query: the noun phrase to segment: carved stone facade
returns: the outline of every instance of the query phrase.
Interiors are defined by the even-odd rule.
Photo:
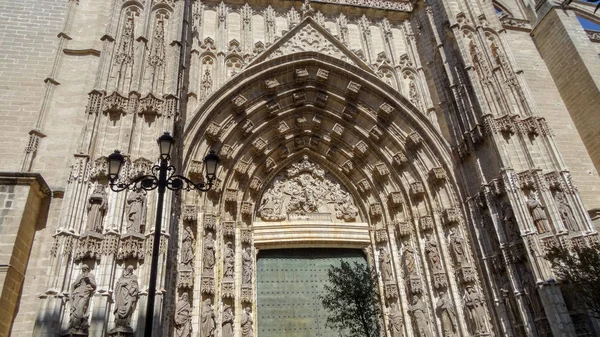
[[[23,292],[10,300],[9,319],[0,318],[0,335],[142,336],[157,204],[155,191],[112,192],[108,187],[106,156],[118,147],[126,157],[121,181],[149,174],[159,153],[154,140],[167,129],[178,136],[172,164],[196,182],[204,179],[202,158],[212,149],[222,158],[212,191],[167,193],[159,252],[156,336],[269,337],[268,326],[261,325],[257,265],[260,250],[294,248],[349,248],[362,250],[377,273],[381,298],[383,336],[573,336],[583,330],[595,333],[580,312],[571,312],[543,252],[555,245],[589,245],[600,241],[593,221],[600,206],[600,178],[593,168],[593,156],[574,130],[567,110],[550,73],[556,70],[537,51],[546,48],[540,37],[544,20],[565,20],[555,3],[523,1],[507,7],[495,2],[423,2],[374,0],[252,1],[149,0],[145,1],[65,1],[52,18],[59,42],[46,49],[48,77],[33,98],[14,101],[6,113],[23,143],[0,146],[19,167],[0,163],[0,169],[13,172],[0,175],[0,222],[21,236],[13,243],[21,264],[0,260],[0,265],[9,265],[8,278]],[[34,173],[39,172],[53,189],[31,196],[15,190]],[[51,202],[35,204],[41,195],[53,195]],[[25,220],[13,225],[13,212],[19,211]],[[14,149],[20,144],[25,152],[17,159]]]

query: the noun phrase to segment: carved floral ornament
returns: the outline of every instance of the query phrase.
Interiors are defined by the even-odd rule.
[[[309,161],[308,156],[304,156],[303,160],[290,166],[284,175],[278,176],[263,195],[258,211],[262,221],[281,221],[287,219],[290,214],[295,218],[299,217],[307,217],[311,214],[334,214],[336,219],[347,221],[356,221],[359,212],[349,193],[342,188],[339,183],[334,182],[326,177],[326,172],[317,165]]]

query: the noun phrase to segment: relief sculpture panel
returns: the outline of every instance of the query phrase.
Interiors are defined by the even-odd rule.
[[[276,177],[272,185],[263,195],[259,209],[259,215],[263,221],[280,221],[285,220],[290,216],[310,218],[309,214],[313,213],[334,215],[337,220],[350,222],[357,221],[358,211],[350,194],[341,187],[339,183],[333,181],[327,175],[326,171],[309,161],[306,155],[301,162],[293,164],[283,175]]]

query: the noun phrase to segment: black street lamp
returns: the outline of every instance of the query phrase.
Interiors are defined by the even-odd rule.
[[[209,191],[212,187],[220,159],[213,150],[204,158],[206,183],[195,183],[183,176],[174,174],[176,170],[174,166],[169,165],[170,153],[175,141],[170,133],[166,132],[157,139],[160,153],[160,164],[152,166],[152,174],[138,177],[129,183],[118,182],[119,174],[125,160],[118,149],[107,157],[109,184],[112,191],[119,192],[127,189],[132,190],[138,190],[142,189],[146,191],[158,189],[158,196],[156,218],[154,233],[147,306],[144,336],[151,337],[153,329],[154,307],[156,288],[161,225],[163,210],[164,195],[167,188],[173,191],[184,189],[189,190]]]

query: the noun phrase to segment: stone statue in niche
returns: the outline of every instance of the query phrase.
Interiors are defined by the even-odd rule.
[[[114,312],[115,318],[115,328],[114,330],[132,332],[131,323],[131,319],[136,307],[137,301],[138,301],[139,287],[137,277],[133,274],[134,268],[130,265],[123,271],[123,275],[119,278],[115,286],[114,291],[115,308]]]
[[[415,253],[413,248],[408,245],[406,245],[404,249],[404,253],[403,257],[407,275],[416,275],[415,257]]]
[[[253,260],[250,247],[248,247],[243,251],[242,256],[242,284],[251,284],[252,282],[252,276],[253,272],[252,265]]]
[[[224,267],[223,273],[223,277],[227,279],[233,279],[234,275],[235,254],[234,251],[232,242],[229,242],[226,244],[223,261],[223,269]]]
[[[188,293],[183,293],[177,303],[175,311],[175,316],[174,320],[175,328],[175,337],[190,337],[192,332],[191,317],[191,305],[189,301],[189,297]]]
[[[545,210],[545,206],[541,203],[539,199],[532,195],[530,195],[527,201],[527,206],[529,210],[532,217],[534,223],[539,233],[544,233],[548,231],[548,227],[547,222],[548,224],[547,216]]]
[[[439,272],[443,271],[441,259],[439,251],[438,244],[433,237],[431,233],[427,233],[426,236],[425,246],[425,250],[432,268],[433,272]]]
[[[513,241],[520,235],[519,231],[514,213],[511,206],[509,202],[503,200],[501,207],[502,217],[502,221],[508,240]]]
[[[457,335],[458,319],[451,299],[448,293],[443,291],[440,291],[438,300],[436,306],[437,311],[442,323],[443,337],[453,337]]]
[[[428,337],[432,336],[429,325],[430,325],[429,318],[428,318],[426,305],[419,296],[413,294],[412,301],[410,307],[410,311],[413,317],[414,330],[417,337]]]
[[[230,305],[225,305],[224,307],[222,319],[222,337],[233,337],[234,335],[233,324],[234,320],[234,316],[232,308]]]
[[[94,276],[90,271],[89,267],[84,263],[81,267],[82,273],[77,277],[71,288],[71,304],[69,324],[69,328],[71,332],[81,332],[85,333],[89,327],[88,316],[87,312],[90,300],[96,289],[97,285]]]
[[[192,268],[194,261],[195,257],[194,248],[195,244],[195,240],[194,235],[190,226],[186,226],[182,236],[181,255],[181,263],[184,267]]]
[[[571,207],[565,197],[563,192],[559,192],[555,195],[555,199],[558,210],[562,220],[565,227],[568,231],[578,231],[579,229],[576,221]]]
[[[215,263],[215,244],[212,232],[208,232],[204,240],[203,255],[203,273],[207,274],[211,274],[213,272]]]
[[[544,312],[542,304],[538,294],[533,275],[527,270],[525,270],[522,277],[522,281],[521,286],[527,302],[531,308],[534,318],[542,316]]]
[[[242,337],[253,337],[253,320],[252,316],[251,309],[250,307],[246,307],[243,312],[241,320]]]
[[[103,185],[97,184],[92,194],[88,200],[87,211],[88,211],[87,218],[87,230],[98,233],[102,233],[103,227],[103,220],[107,210],[107,196]]]
[[[477,291],[473,285],[467,285],[464,296],[463,295],[463,300],[468,310],[468,316],[472,324],[473,330],[475,334],[483,334],[487,333],[487,329],[485,309],[485,301],[482,294],[478,291]]]
[[[394,301],[391,306],[389,317],[389,324],[388,326],[392,337],[403,337],[403,321],[402,314],[399,310],[397,305]]]
[[[456,261],[459,266],[465,266],[469,264],[469,262],[467,258],[467,254],[465,250],[465,242],[464,238],[451,229],[449,232],[449,236],[450,246]]]
[[[390,254],[388,253],[384,247],[381,247],[379,251],[379,262],[380,270],[382,277],[383,282],[394,281],[392,263]]]
[[[358,215],[358,208],[354,204],[350,194],[342,189],[340,185],[325,178],[325,171],[309,161],[306,155],[302,162],[293,164],[286,172],[285,177],[278,177],[270,188],[264,194],[261,200],[258,212],[263,221],[284,221],[289,213],[298,216],[307,216],[312,213],[324,213],[335,214],[336,218],[346,221],[355,221]]]
[[[201,312],[201,337],[210,337],[214,336],[214,332],[216,324],[215,323],[215,315],[213,309],[212,300],[209,298],[204,301],[203,306]]]
[[[127,201],[127,232],[130,232],[143,234],[145,230],[145,210],[146,198],[145,194],[141,191],[134,190],[128,194]]]

